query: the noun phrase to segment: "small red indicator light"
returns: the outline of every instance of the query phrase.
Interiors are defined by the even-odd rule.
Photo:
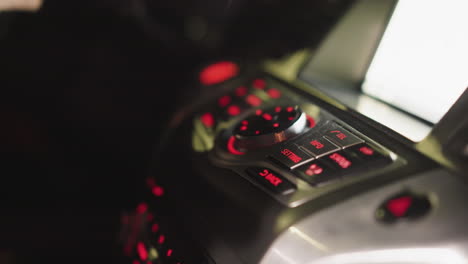
[[[252,106],[256,107],[257,106],[261,105],[262,104],[262,100],[258,97],[255,95],[251,94],[247,96],[246,101],[246,102]]]
[[[212,113],[204,113],[200,118],[200,120],[203,124],[206,127],[210,128],[214,126],[215,122],[215,121],[214,117]]]
[[[249,122],[247,120],[243,120],[241,123],[241,124],[246,126],[246,124],[247,126]]]
[[[142,214],[146,212],[148,208],[148,205],[144,203],[142,203],[138,205],[136,209],[136,211],[138,214]]]
[[[239,106],[235,105],[232,105],[228,107],[227,112],[229,115],[234,116],[239,115],[241,111]]]
[[[310,176],[317,175],[321,174],[323,172],[323,168],[322,168],[316,164],[311,164],[308,168],[305,173]]]
[[[200,83],[207,85],[211,85],[220,83],[225,81],[235,76],[239,73],[239,69],[238,65],[232,62],[228,61],[223,61],[216,63],[212,64],[206,67],[200,72],[199,77]]]
[[[146,261],[148,257],[148,253],[146,248],[143,242],[138,242],[137,247],[137,252],[141,260]]]
[[[386,206],[389,211],[396,217],[401,217],[405,215],[413,202],[411,197],[409,196],[405,196],[397,198],[388,201]]]
[[[281,93],[278,89],[272,88],[267,90],[267,94],[268,94],[270,98],[275,99],[279,98],[281,97]]]
[[[158,244],[163,244],[165,241],[165,236],[164,235],[160,235],[158,238],[158,242],[157,240]]]
[[[276,108],[275,106],[275,112],[279,113],[280,111],[281,113],[281,107],[277,106]]]
[[[247,87],[243,86],[239,86],[241,87],[236,88],[235,93],[236,96],[241,97],[245,96],[246,95],[248,90],[247,91]]]
[[[279,127],[279,123],[274,123],[273,126],[274,127],[276,128]]]
[[[259,116],[263,113],[261,109],[257,109],[255,113],[255,114]]]
[[[359,151],[365,155],[370,156],[372,156],[374,153],[373,149],[370,148],[366,146],[362,146],[364,147],[359,148]]]
[[[296,154],[290,150],[288,149],[284,149],[280,152],[287,157],[292,161],[295,163],[298,163],[303,159],[300,157]]]
[[[153,196],[154,194],[156,197],[160,197],[164,195],[164,189],[160,186],[154,186],[152,189]]]
[[[260,131],[258,130],[256,131],[255,132],[256,135],[260,134]]]
[[[287,107],[286,110],[287,112],[291,112],[295,109],[292,107]]]
[[[243,126],[239,129],[242,131],[248,130],[247,129],[248,127],[247,126]]]
[[[231,100],[231,97],[227,95],[223,96],[218,99],[218,105],[223,108],[224,107],[225,107],[230,104]]]
[[[263,118],[268,121],[272,120],[272,116],[270,114],[266,113],[264,115],[263,113]]]
[[[243,155],[244,153],[245,152],[238,151],[234,146],[236,140],[235,136],[231,136],[228,141],[227,146],[228,151],[232,154],[237,155]]]
[[[154,223],[151,227],[151,231],[154,233],[158,232],[159,230],[159,225],[156,223]]]
[[[341,168],[345,169],[349,168],[352,164],[352,162],[347,159],[343,156],[337,153],[334,153],[328,157],[338,164]]]
[[[252,84],[255,89],[264,89],[266,86],[266,84],[265,80],[261,79],[255,79]]]
[[[166,255],[167,257],[171,257],[173,253],[173,250],[172,249],[168,249]]]

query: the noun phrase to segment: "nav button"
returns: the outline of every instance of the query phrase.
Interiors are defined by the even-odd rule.
[[[317,158],[331,153],[336,151],[340,149],[339,147],[324,137],[314,135],[305,138],[301,140],[298,144],[299,144],[305,149],[310,152]]]
[[[250,178],[272,192],[278,194],[282,194],[284,195],[292,192],[296,189],[295,185],[283,176],[272,170],[268,168],[262,167],[251,167],[246,170]]]

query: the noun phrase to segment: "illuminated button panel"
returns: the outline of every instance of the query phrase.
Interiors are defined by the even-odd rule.
[[[211,103],[202,108],[195,117],[194,150],[198,152],[209,152],[209,157],[215,165],[233,170],[286,205],[295,206],[321,192],[323,186],[334,185],[324,190],[341,186],[333,183],[347,183],[345,179],[354,175],[359,176],[369,171],[378,170],[392,162],[389,151],[358,132],[316,102],[288,88],[286,84],[268,76],[252,77],[227,82],[224,92],[212,97]]]
[[[317,132],[306,133],[300,137],[289,141],[273,150],[268,156],[271,162],[288,170],[295,176],[303,180],[314,187],[318,187],[338,181],[359,171],[364,171],[371,168],[374,169],[391,163],[390,157],[384,154],[370,143],[366,141],[359,136],[333,121],[328,121],[319,128]]]
[[[237,84],[228,91],[214,98],[214,103],[199,115],[197,119],[201,122],[206,129],[214,129],[221,122],[228,121],[241,115],[252,108],[257,108],[261,107],[267,103],[277,101],[283,99],[284,97],[282,88],[277,86],[269,80],[265,78],[257,77],[259,78],[251,78],[244,82]]]

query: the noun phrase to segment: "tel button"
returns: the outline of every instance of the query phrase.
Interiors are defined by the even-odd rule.
[[[296,188],[296,186],[282,175],[268,168],[262,167],[251,167],[246,170],[248,175],[253,180],[269,190],[277,194],[287,194],[293,192]]]
[[[339,146],[343,148],[345,148],[364,142],[364,141],[353,134],[336,123],[332,122],[328,122],[324,127],[322,131],[327,138],[328,139],[333,142]]]

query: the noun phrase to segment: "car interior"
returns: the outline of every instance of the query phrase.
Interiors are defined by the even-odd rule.
[[[156,0],[84,0],[75,2],[54,0],[0,0],[0,135],[1,163],[0,264],[58,263],[213,264],[468,264],[468,185],[468,25],[466,0],[322,0],[311,1],[245,0],[160,1]]]

